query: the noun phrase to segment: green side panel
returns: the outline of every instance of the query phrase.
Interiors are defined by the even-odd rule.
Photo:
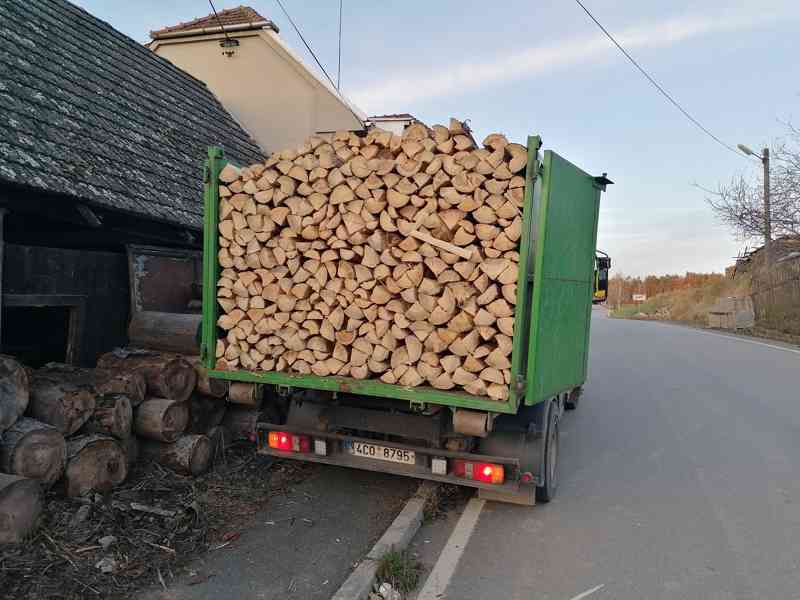
[[[534,199],[538,188],[539,152],[541,141],[540,136],[529,136],[527,145],[528,149],[528,161],[526,172],[522,232],[519,251],[520,255],[514,321],[514,331],[512,347],[511,387],[509,401],[516,407],[524,395],[527,370],[533,280],[531,276],[533,272],[533,253],[535,213]]]
[[[600,195],[600,188],[593,178],[552,151],[545,151],[539,190],[534,201],[536,214],[532,308],[525,404],[535,404],[584,383],[586,379],[594,263]]]
[[[215,365],[215,356],[217,329],[217,317],[216,284],[219,270],[217,257],[218,251],[218,235],[217,230],[219,207],[219,175],[226,163],[222,149],[217,147],[209,147],[204,172],[204,232],[203,273],[203,307],[201,351],[201,363],[208,369],[213,369]]]

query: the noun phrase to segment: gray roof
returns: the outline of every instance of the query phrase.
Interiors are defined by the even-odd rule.
[[[195,228],[202,227],[202,166],[208,145],[222,145],[228,158],[240,165],[262,160],[263,152],[202,83],[87,12],[63,0],[1,0],[0,5],[0,183],[9,182],[52,193],[69,195],[89,204]]]

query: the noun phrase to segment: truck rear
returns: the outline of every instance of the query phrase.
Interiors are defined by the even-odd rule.
[[[599,201],[609,179],[590,176],[551,150],[542,151],[540,137],[530,135],[521,160],[519,146],[491,136],[477,149],[469,131],[436,126],[401,136],[372,132],[365,137],[337,133],[328,139],[313,139],[300,149],[276,154],[264,164],[242,169],[228,165],[220,149],[210,148],[205,173],[205,207],[202,360],[214,378],[260,384],[266,401],[257,432],[258,451],[272,456],[385,472],[478,488],[484,497],[526,504],[552,499],[557,487],[559,428],[564,409],[576,408],[586,377]],[[340,306],[349,315],[342,324],[332,317]],[[512,265],[499,274],[499,260]],[[333,267],[323,261],[326,255],[335,257]]]

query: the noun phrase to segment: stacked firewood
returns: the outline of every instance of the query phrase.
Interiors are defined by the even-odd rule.
[[[0,355],[0,543],[19,542],[32,530],[43,507],[43,492],[51,488],[72,498],[109,490],[123,482],[136,460],[153,460],[183,475],[197,475],[205,471],[231,438],[252,438],[259,415],[261,389],[251,384],[234,384],[229,392],[227,382],[208,378],[197,357],[187,357],[163,352],[119,349],[101,356],[96,370],[52,363],[36,370],[26,368],[10,356]],[[229,410],[227,399],[239,404]]]
[[[499,134],[489,135],[478,148],[465,124],[452,118],[449,127],[416,123],[406,128],[402,136],[374,128],[363,137],[351,132],[311,136],[302,147],[275,153],[265,162],[240,169],[228,164],[220,174],[218,303],[221,308],[218,324],[223,331],[216,348],[218,368],[346,376],[408,386],[429,385],[442,390],[461,389],[471,394],[501,400],[508,399],[527,149]]]

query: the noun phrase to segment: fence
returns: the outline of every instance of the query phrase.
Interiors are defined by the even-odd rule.
[[[800,255],[788,257],[778,261],[770,271],[758,264],[753,270],[752,285],[752,295],[756,324],[762,327],[777,330],[795,335],[800,335]]]

